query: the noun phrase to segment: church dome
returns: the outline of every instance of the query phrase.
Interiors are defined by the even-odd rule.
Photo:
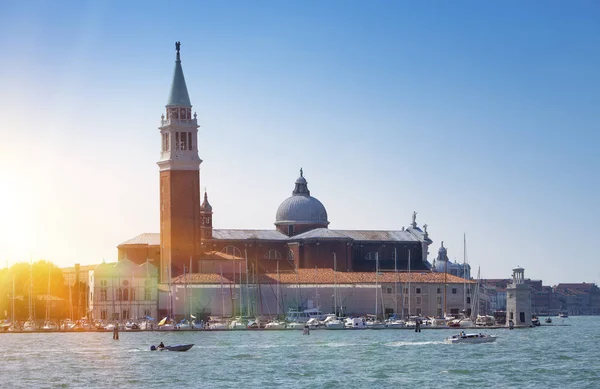
[[[307,182],[303,175],[301,168],[300,175],[296,181],[294,190],[291,197],[288,198],[281,203],[277,211],[275,225],[298,224],[311,224],[320,225],[326,227],[329,223],[327,219],[327,213],[325,208],[319,200],[311,196],[307,186]]]

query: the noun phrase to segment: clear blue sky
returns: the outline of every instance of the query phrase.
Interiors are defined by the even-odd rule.
[[[414,210],[419,224],[427,223],[434,243],[430,248],[431,261],[443,239],[451,257],[462,261],[462,235],[467,234],[468,260],[485,277],[508,277],[515,266],[525,267],[526,276],[554,284],[560,282],[600,282],[600,268],[594,242],[598,234],[600,177],[599,137],[600,77],[600,3],[592,1],[415,2],[299,1],[295,2],[5,1],[0,3],[0,137],[0,262],[45,258],[62,265],[116,260],[116,245],[140,233],[159,231],[158,182],[159,133],[157,128],[167,97],[174,64],[174,41],[181,40],[183,67],[192,102],[200,120],[201,185],[208,187],[216,228],[272,228],[278,204],[290,195],[300,167],[304,169],[311,193],[326,205],[332,229],[398,229],[409,224]]]

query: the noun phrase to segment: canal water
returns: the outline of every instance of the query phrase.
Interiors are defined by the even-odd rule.
[[[119,341],[112,340],[112,333],[80,333],[0,334],[0,383],[3,388],[225,388],[239,387],[260,388],[329,388],[418,387],[455,387],[538,388],[547,387],[600,388],[600,317],[571,317],[565,319],[553,318],[556,325],[510,331],[502,329],[476,331],[498,335],[497,342],[488,344],[450,345],[442,343],[445,337],[455,334],[455,330],[423,330],[420,334],[410,330],[364,330],[348,331],[314,330],[307,336],[298,331],[157,332],[121,332]],[[186,352],[150,351],[150,345],[163,344],[194,343],[194,347]]]

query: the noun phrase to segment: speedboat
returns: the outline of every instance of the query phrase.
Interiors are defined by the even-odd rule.
[[[445,339],[445,343],[449,344],[468,343],[466,344],[475,343],[488,343],[496,341],[496,336],[492,335],[488,335],[479,333],[472,333],[466,334],[463,332],[461,333],[450,337]]]
[[[568,318],[568,313],[564,312],[560,312],[562,313],[559,313],[558,317],[563,318]]]
[[[153,351],[159,350],[160,351],[178,351],[182,352],[191,349],[194,344],[178,344],[176,345],[171,345],[163,347],[161,347],[151,346],[150,350]]]
[[[552,323],[552,319],[551,317],[547,317],[545,320],[545,323],[550,323],[548,324]]]

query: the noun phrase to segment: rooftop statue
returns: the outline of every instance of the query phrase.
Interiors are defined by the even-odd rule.
[[[178,54],[180,51],[180,45],[181,45],[179,41],[178,40],[175,44],[176,50]]]
[[[412,224],[415,225],[416,225],[416,218],[417,212],[415,211],[413,211],[412,220]]]

